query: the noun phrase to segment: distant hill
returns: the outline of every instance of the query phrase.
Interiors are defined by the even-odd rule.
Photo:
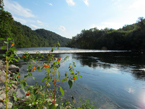
[[[15,42],[15,46],[18,48],[27,47],[51,47],[59,41],[60,45],[61,46],[65,46],[70,40],[70,39],[63,37],[51,31],[50,31],[43,29],[32,30],[30,27],[23,25],[20,23],[16,21],[13,22],[12,31],[11,29],[12,33],[12,37],[13,37]]]
[[[46,40],[48,40],[46,41],[50,43],[48,44],[52,46],[56,41],[60,41],[59,42],[61,46],[66,46],[67,43],[70,39],[63,37],[51,31],[43,29],[39,29],[35,30],[36,33],[40,35],[40,36]]]

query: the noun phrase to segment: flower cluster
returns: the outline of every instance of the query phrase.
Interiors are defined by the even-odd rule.
[[[27,91],[26,96],[29,96],[30,95],[29,91]]]

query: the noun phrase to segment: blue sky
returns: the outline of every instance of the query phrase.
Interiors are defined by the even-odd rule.
[[[71,37],[75,36],[81,32],[81,30],[86,29],[94,28],[95,27],[99,29],[103,29],[107,27],[109,28],[118,29],[122,27],[127,24],[132,24],[137,22],[138,17],[144,17],[145,19],[145,0],[4,0],[5,8],[5,10],[10,12],[15,20],[22,23],[23,24],[28,26],[34,30],[36,29],[43,28],[47,30],[49,30],[68,38],[73,38]]]

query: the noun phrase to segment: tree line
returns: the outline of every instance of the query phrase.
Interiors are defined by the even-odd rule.
[[[117,30],[110,28],[112,29],[107,28],[103,29],[100,30],[96,28],[92,28],[88,30],[82,30],[80,34],[78,34],[72,38],[73,39],[69,42],[68,46],[73,47],[87,49],[102,49],[119,50],[145,50],[145,19],[143,17],[139,17],[137,23],[130,25],[126,25],[121,28]]]

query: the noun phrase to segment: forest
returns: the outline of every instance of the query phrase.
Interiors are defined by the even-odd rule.
[[[137,23],[130,25],[126,25],[121,28],[117,30],[108,28],[102,29],[100,30],[96,28],[92,28],[88,30],[82,30],[80,34],[78,34],[72,38],[73,39],[69,42],[68,46],[73,47],[87,49],[92,49],[115,50],[125,50],[140,51],[144,51],[145,49],[145,20],[143,17],[139,17],[137,21]]]
[[[14,21],[13,20],[12,36],[14,39],[16,46],[17,47],[21,48],[22,47],[51,47],[56,45],[53,45],[57,43],[58,40],[61,46],[65,46],[70,39],[63,37],[53,32],[43,29],[31,30],[32,29],[27,26],[21,24],[21,23]]]
[[[0,9],[0,38],[5,38],[10,37],[14,39],[15,46],[16,48],[31,47],[50,47],[55,46],[58,40],[59,42],[61,47],[66,46],[67,44],[71,39],[66,38],[59,35],[51,31],[50,31],[43,29],[32,30],[31,28],[16,21],[15,22],[11,14],[3,9],[3,4],[0,3],[1,4]]]

